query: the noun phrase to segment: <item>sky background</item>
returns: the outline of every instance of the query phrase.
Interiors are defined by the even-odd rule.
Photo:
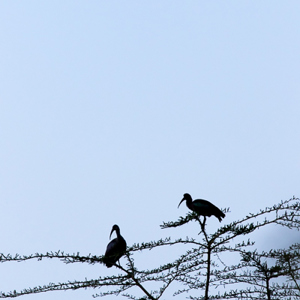
[[[196,237],[199,230],[194,223],[175,229],[161,230],[159,226],[164,221],[175,220],[189,212],[185,205],[177,207],[184,193],[188,192],[195,198],[205,198],[221,208],[231,207],[223,225],[293,196],[300,197],[300,118],[300,60],[299,1],[62,1],[0,1],[0,141],[1,253],[24,254],[61,250],[72,253],[104,255],[112,224],[118,224],[128,245],[169,236]],[[4,292],[48,283],[117,274],[116,268],[107,269],[103,266],[67,265],[57,261],[0,264],[0,290]],[[280,234],[276,226],[265,234],[257,237],[258,247],[281,247],[298,240],[298,234]],[[90,299],[95,290],[82,290],[25,296],[19,299]],[[156,267],[161,256],[159,252],[142,253],[137,259],[143,268],[145,260]],[[216,218],[209,218],[208,224],[212,233],[220,224]]]

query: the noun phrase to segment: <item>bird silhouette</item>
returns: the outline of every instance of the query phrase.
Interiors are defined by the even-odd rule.
[[[199,215],[201,215],[205,217],[207,216],[209,217],[213,215],[214,216],[221,222],[225,215],[221,210],[210,202],[206,200],[202,199],[197,199],[193,201],[191,195],[187,193],[183,194],[183,198],[180,202],[178,206],[179,207],[182,202],[186,200],[186,204],[189,209],[195,212]]]
[[[120,229],[118,225],[113,225],[110,235],[110,239],[113,232],[116,231],[116,233],[117,237],[110,242],[107,246],[106,250],[105,255],[103,259],[104,264],[109,268],[113,266],[121,257],[125,252],[126,250],[126,243],[125,239],[121,236],[120,231]]]

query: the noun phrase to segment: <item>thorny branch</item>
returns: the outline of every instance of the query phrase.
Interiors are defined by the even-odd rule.
[[[189,213],[184,217],[180,217],[178,221],[163,223],[160,228],[168,228],[181,226],[191,221],[199,222],[201,230],[202,238],[197,235],[193,238],[189,237],[177,239],[166,238],[139,244],[137,243],[127,248],[126,257],[128,263],[124,267],[119,264],[115,264],[116,268],[120,270],[121,274],[101,277],[89,280],[70,281],[63,283],[50,283],[46,285],[0,294],[0,298],[10,298],[30,294],[59,290],[72,290],[89,287],[102,290],[93,297],[103,297],[109,295],[121,295],[129,299],[160,299],[173,282],[179,283],[181,288],[175,291],[174,295],[195,291],[198,296],[189,295],[190,299],[261,299],[300,299],[299,281],[300,263],[300,244],[293,244],[289,249],[275,250],[259,253],[251,248],[255,243],[248,238],[239,242],[234,242],[235,238],[247,236],[262,227],[274,224],[291,229],[300,230],[300,204],[299,199],[294,197],[278,204],[248,215],[241,219],[222,226],[214,233],[208,234],[207,229],[206,219],[202,222],[195,213]],[[138,251],[157,249],[167,246],[175,247],[177,245],[185,245],[185,251],[175,260],[153,268],[143,270],[137,269],[134,263],[133,255]],[[74,263],[83,263],[94,264],[103,263],[103,257],[90,254],[82,256],[78,253],[69,254],[62,251],[39,253],[27,255],[0,254],[0,262],[18,262],[36,259],[40,261],[44,259],[57,259],[67,264]],[[241,257],[239,263],[227,265],[223,256],[231,253],[240,253]],[[134,287],[138,287],[145,297],[140,297],[128,292]],[[289,279],[288,283],[280,284],[275,280],[282,277]],[[215,295],[209,294],[212,286],[220,291]],[[149,288],[149,283],[155,283],[158,287],[153,290]],[[201,289],[204,293],[204,298],[198,295]],[[218,266],[217,261],[221,261],[222,268]],[[222,293],[221,287],[225,288]]]

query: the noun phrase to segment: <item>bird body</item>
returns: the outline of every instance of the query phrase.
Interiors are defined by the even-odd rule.
[[[201,215],[205,217],[207,216],[209,217],[213,215],[221,222],[225,215],[221,210],[210,202],[206,200],[202,199],[197,199],[193,201],[191,195],[187,193],[186,193],[181,201],[178,206],[179,207],[182,202],[186,200],[186,204],[189,209],[195,212],[199,215]]]
[[[108,268],[112,267],[112,265],[116,263],[122,256],[126,250],[126,243],[125,239],[121,236],[119,227],[118,225],[113,225],[110,235],[110,238],[114,230],[116,233],[117,237],[110,242],[107,246],[105,254],[103,261]]]

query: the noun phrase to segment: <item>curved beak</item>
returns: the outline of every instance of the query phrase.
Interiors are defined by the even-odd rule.
[[[179,207],[184,200],[185,202],[185,198],[183,198],[180,202],[178,206],[178,209]]]
[[[112,228],[109,238],[110,240],[111,238],[111,236],[115,229],[113,228]]]

